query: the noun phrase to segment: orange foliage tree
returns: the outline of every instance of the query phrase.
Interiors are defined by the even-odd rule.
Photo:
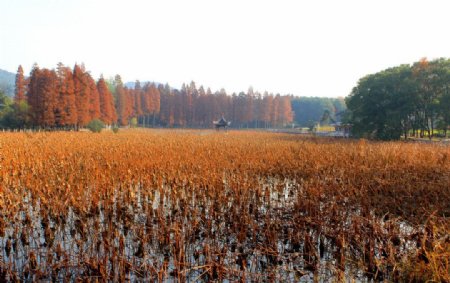
[[[75,127],[78,121],[77,114],[75,91],[74,87],[73,74],[70,68],[66,67],[61,64],[58,64],[57,72],[58,82],[59,99],[58,106],[59,117],[58,125],[71,127]]]
[[[26,100],[25,94],[26,90],[26,81],[24,77],[22,65],[19,65],[18,70],[16,75],[15,86],[15,93],[14,100],[16,104],[20,104],[19,103]]]
[[[76,97],[77,117],[78,118],[77,122],[78,126],[82,127],[88,124],[90,120],[89,106],[90,90],[90,86],[83,66],[80,67],[77,63],[74,67],[73,75],[75,96]]]
[[[105,123],[109,125],[110,125],[117,122],[117,116],[114,104],[112,93],[110,92],[108,87],[103,77],[102,77],[98,80],[97,85],[97,89],[99,94],[100,106],[100,119]]]

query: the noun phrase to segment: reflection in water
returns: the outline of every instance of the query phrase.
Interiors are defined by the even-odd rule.
[[[158,188],[135,187],[115,189],[111,197],[98,201],[96,206],[87,202],[85,211],[67,206],[65,211],[52,211],[51,207],[43,207],[41,201],[29,193],[24,193],[20,210],[6,222],[0,242],[2,247],[3,275],[10,280],[17,278],[39,280],[73,280],[78,277],[105,278],[116,281],[146,279],[154,280],[177,279],[182,281],[215,280],[233,281],[237,280],[258,281],[272,280],[283,281],[304,281],[346,278],[363,279],[395,279],[395,263],[407,259],[408,254],[417,252],[420,233],[424,233],[424,227],[414,227],[389,215],[378,215],[359,206],[348,198],[337,198],[320,190],[304,189],[310,187],[289,179],[263,178],[247,181],[253,184],[243,189],[240,184],[229,183],[225,175],[220,190],[206,187],[195,187],[186,182],[175,184],[167,183]]]

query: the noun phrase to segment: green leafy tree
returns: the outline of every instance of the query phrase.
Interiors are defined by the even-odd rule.
[[[14,103],[12,112],[14,116],[14,120],[13,118],[14,123],[13,128],[25,128],[30,125],[29,112],[30,108],[27,102],[23,100],[22,101],[16,102]]]
[[[2,89],[0,89],[0,127],[3,128],[9,128],[9,116],[12,110],[11,105],[11,99],[8,97],[6,95]]]
[[[410,134],[423,136],[426,132],[430,139],[433,135],[435,127],[439,125],[443,128],[447,128],[449,124],[447,113],[449,108],[447,98],[450,81],[449,77],[450,67],[450,60],[440,59],[429,62],[424,59],[410,66],[404,65],[388,69],[362,78],[346,100],[349,111],[349,121],[353,124],[352,131],[353,135],[385,140],[399,139],[402,134],[406,139]]]
[[[408,120],[408,112],[402,104],[408,101],[409,90],[406,81],[410,72],[409,66],[405,65],[398,67],[389,69],[379,73],[365,77],[359,81],[358,86],[353,89],[351,94],[347,99],[347,104],[352,114],[351,123],[353,124],[352,131],[355,136],[372,138],[386,140],[399,139],[403,132],[402,121]]]
[[[138,123],[138,121],[136,117],[134,117],[130,119],[130,126],[133,128],[137,127]]]
[[[93,119],[87,124],[87,128],[91,131],[95,133],[100,133],[101,131],[105,126],[103,122],[101,120],[97,119]]]

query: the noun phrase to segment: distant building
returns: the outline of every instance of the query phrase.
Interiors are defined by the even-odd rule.
[[[344,124],[340,122],[338,122],[333,125],[335,128],[335,132],[337,135],[335,136],[339,136],[347,138],[350,137],[351,129],[351,124]]]
[[[213,121],[213,123],[215,127],[217,130],[221,128],[221,127],[225,129],[229,126],[230,126],[231,122],[228,121],[222,116],[220,120],[216,121]]]
[[[349,124],[343,124],[339,122],[331,124],[328,128],[326,126],[327,130],[320,130],[320,127],[316,126],[315,128],[314,135],[318,136],[339,137],[347,138],[351,136],[351,125]]]

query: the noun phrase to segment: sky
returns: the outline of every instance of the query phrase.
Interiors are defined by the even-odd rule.
[[[178,0],[153,1],[125,0],[0,0],[0,68],[15,73],[20,63],[28,74],[34,62],[43,68],[56,68],[58,61],[72,67],[76,63],[83,63],[96,79],[102,74],[107,78],[119,73],[125,82],[138,80],[168,83],[175,88],[192,81],[216,91],[223,88],[229,93],[249,90],[250,85],[255,91],[303,96],[335,97],[348,95],[361,77],[394,66],[413,63],[424,57],[431,59],[450,56],[450,1],[446,0],[370,0],[333,0],[297,1],[279,0],[270,1],[236,0]]]

